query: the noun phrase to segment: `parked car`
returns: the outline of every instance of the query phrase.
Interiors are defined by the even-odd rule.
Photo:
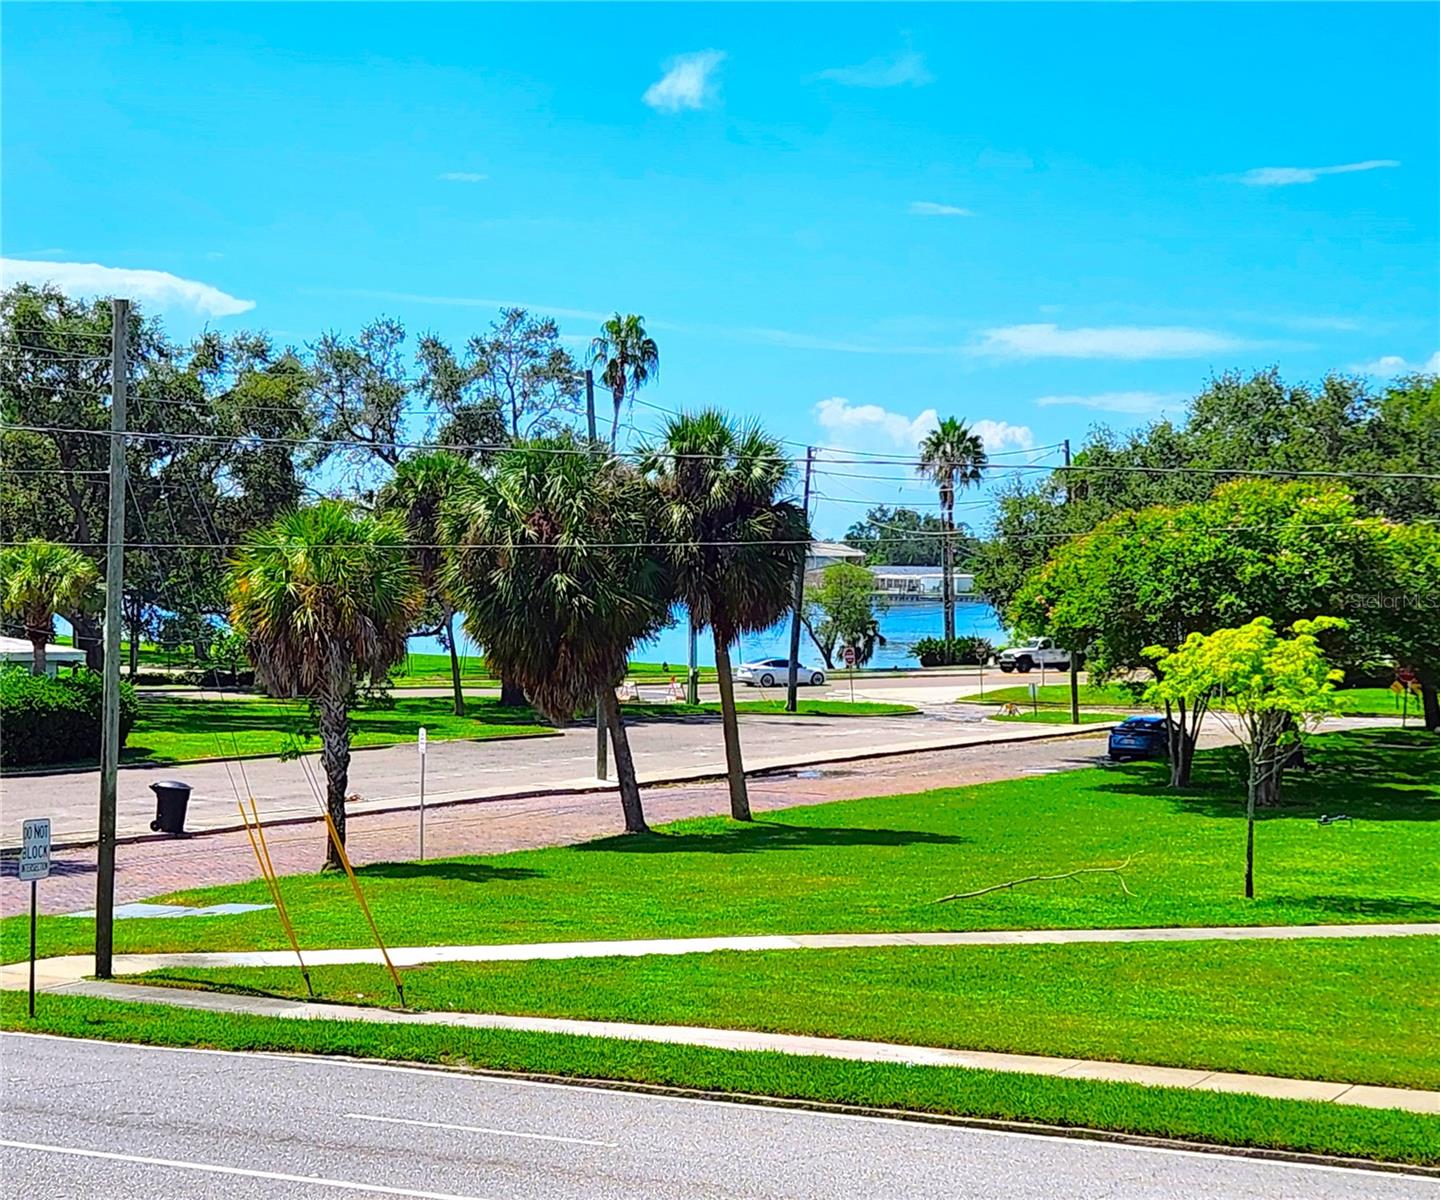
[[[1059,671],[1069,670],[1070,655],[1068,650],[1057,648],[1050,638],[1034,638],[1024,644],[1002,650],[997,657],[998,665],[1003,673],[1017,672],[1024,673],[1041,666]]]
[[[750,686],[774,687],[778,684],[783,685],[788,682],[790,662],[787,658],[774,658],[741,664],[735,671],[735,679]],[[800,663],[797,672],[798,685],[822,686],[827,682],[824,672]]]
[[[1169,753],[1168,724],[1166,716],[1156,714],[1129,717],[1111,730],[1108,743],[1108,752],[1110,759],[1116,762],[1139,758],[1167,758]]]

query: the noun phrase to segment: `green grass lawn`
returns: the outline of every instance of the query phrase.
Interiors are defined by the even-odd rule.
[[[41,996],[35,1021],[26,1019],[22,993],[0,995],[0,1026],[68,1036],[220,1049],[331,1054],[676,1087],[752,1097],[762,1095],[891,1110],[1094,1129],[1239,1146],[1272,1148],[1427,1165],[1440,1163],[1440,1118],[1403,1112],[1096,1081],[938,1067],[917,1067],[512,1031],[366,1024],[328,1020],[284,1020],[56,995]]]
[[[1129,689],[1119,684],[1096,685],[1081,684],[1079,688],[1079,702],[1082,706],[1126,708],[1136,707],[1138,703]],[[965,702],[995,704],[1016,703],[1027,707],[1032,702],[1028,682],[1017,686],[1010,685],[986,689],[982,698],[978,692],[971,692],[962,697]],[[1064,707],[1067,711],[1071,702],[1068,682],[1040,684],[1038,672],[1029,677],[1037,686],[1037,701],[1041,707]],[[1063,679],[1062,675],[1049,672],[1049,677]]]
[[[996,714],[987,719],[996,721],[1009,722],[1067,725],[1071,723],[1071,714],[1068,706],[1062,710],[1040,708],[1038,711],[1025,711],[1015,714]],[[1129,714],[1124,713],[1102,712],[1082,710],[1079,715],[1081,724],[1113,723],[1125,720]]]
[[[304,703],[260,698],[191,699],[141,694],[140,718],[128,737],[123,761],[177,762],[237,755],[274,755],[295,744],[308,750],[319,748],[319,737],[300,737],[308,721]],[[352,713],[352,746],[363,747],[414,741],[423,725],[433,741],[543,735],[554,732],[540,724],[529,708],[502,708],[495,699],[468,697],[466,717],[455,717],[449,698],[399,698],[390,706],[358,709]]]
[[[392,673],[392,686],[399,688],[439,686],[451,686],[452,679],[449,655],[442,653],[410,653]],[[628,665],[627,677],[646,682],[667,682],[673,675],[683,682],[686,674],[686,664],[633,662]],[[462,684],[468,686],[499,686],[499,679],[492,675],[484,658],[475,654],[460,658]],[[713,682],[716,677],[714,667],[701,667],[700,675],[701,682]]]
[[[381,930],[393,944],[441,944],[789,932],[1401,921],[1440,920],[1440,738],[1386,728],[1314,738],[1314,770],[1291,777],[1284,806],[1261,814],[1256,835],[1257,898],[1243,900],[1244,794],[1239,755],[1216,750],[1198,755],[1195,787],[1172,792],[1162,762],[1100,767],[989,784],[785,809],[741,825],[719,816],[682,821],[648,835],[614,837],[575,846],[440,861],[370,864],[359,873]],[[279,948],[286,942],[272,912],[237,916],[116,922],[117,951]],[[304,945],[366,945],[369,935],[342,878],[316,874],[285,878],[285,899]],[[1128,897],[1107,874],[1030,885],[938,906],[936,897],[1015,879],[1131,858]],[[83,951],[94,943],[92,921],[58,916],[41,918],[41,955]],[[170,898],[184,903],[269,902],[262,882],[177,893]],[[24,956],[25,917],[0,922],[7,957]],[[1315,818],[1340,811],[1354,821],[1320,826]],[[324,836],[313,835],[318,867]]]
[[[986,690],[983,697],[976,691],[961,697],[965,702],[994,704],[1015,703],[1028,707],[1032,702],[1029,689],[1031,681],[1037,685],[1036,701],[1041,708],[1070,708],[1070,693],[1068,682],[1040,684],[1039,672],[1032,672],[1025,683]],[[1401,697],[1387,688],[1365,687],[1338,690],[1339,710],[1346,715],[1401,717]],[[1079,704],[1090,707],[1141,708],[1148,710],[1152,707],[1138,700],[1129,688],[1119,683],[1102,685],[1080,684]],[[1411,717],[1419,719],[1419,697],[1411,695],[1407,708]],[[1049,678],[1063,678],[1051,672]]]
[[[558,961],[434,964],[405,970],[406,1001],[412,1009],[489,1012],[745,1029],[1028,1054],[1041,1054],[1430,1089],[1440,1086],[1440,938],[1417,938],[984,947],[920,947],[736,952]],[[306,998],[299,972],[287,969],[166,969],[141,980]],[[396,1003],[391,981],[382,965],[312,967],[318,998],[386,1007]]]

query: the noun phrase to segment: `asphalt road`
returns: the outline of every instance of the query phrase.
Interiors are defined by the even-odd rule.
[[[98,1196],[155,1200],[266,1200],[362,1194],[442,1200],[600,1200],[787,1197],[808,1200],[855,1200],[859,1198],[1125,1198],[1224,1197],[1372,1200],[1440,1195],[1440,1183],[1376,1172],[1308,1167],[1220,1155],[1151,1150],[1100,1143],[568,1087],[359,1063],[138,1047],[5,1034],[0,1040],[5,1087],[0,1141],[7,1197],[40,1200]]]

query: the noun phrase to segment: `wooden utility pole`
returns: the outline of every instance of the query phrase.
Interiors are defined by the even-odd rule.
[[[786,706],[786,711],[792,713],[797,712],[798,655],[800,642],[806,568],[809,548],[808,543],[798,560],[794,585],[792,624],[790,640]],[[803,493],[803,508],[808,522],[814,449],[807,446]]]
[[[1074,725],[1080,725],[1077,651],[1073,647],[1069,649],[1069,677],[1071,721]],[[1073,497],[1073,485],[1072,478],[1068,470],[1071,466],[1071,453],[1070,442],[1068,438],[1063,443],[1064,464],[1067,469],[1065,487],[1065,501],[1067,508]]]
[[[608,750],[607,739],[608,733],[605,721],[604,706],[601,702],[601,698],[597,694],[596,705],[596,747],[595,751],[596,775],[598,779],[606,779],[608,775]],[[584,373],[586,397],[588,433],[592,448],[592,452],[598,449],[595,406],[593,370],[587,368]]]
[[[112,299],[112,383],[105,603],[101,761],[97,861],[95,949],[95,975],[100,978],[112,977],[114,895],[120,712],[120,639],[121,635],[126,481],[125,470],[125,441],[128,377],[128,338],[129,300]]]

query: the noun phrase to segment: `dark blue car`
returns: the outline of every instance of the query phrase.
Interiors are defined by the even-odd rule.
[[[1168,753],[1167,718],[1162,715],[1131,716],[1112,729],[1109,736],[1108,751],[1109,757],[1116,762],[1139,758],[1166,758]]]

